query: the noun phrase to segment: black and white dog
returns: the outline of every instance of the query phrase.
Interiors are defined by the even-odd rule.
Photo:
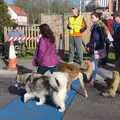
[[[67,92],[67,87],[68,77],[69,77],[68,73],[62,72],[53,72],[52,74],[49,72],[48,72],[43,75],[35,73],[27,73],[19,75],[19,73],[16,78],[16,83],[17,81],[16,87],[23,86],[24,86],[24,87],[26,91],[26,93],[24,95],[24,102],[26,102],[33,98],[37,97],[39,100],[40,101],[36,102],[36,105],[40,105],[44,104],[46,100],[46,96],[49,95],[51,96],[54,103],[55,103],[56,107],[59,107],[58,111],[63,112],[65,109],[65,103]]]

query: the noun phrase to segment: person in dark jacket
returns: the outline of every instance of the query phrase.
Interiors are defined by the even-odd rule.
[[[95,52],[101,50],[105,48],[104,40],[105,38],[104,31],[101,24],[104,24],[100,21],[100,17],[99,13],[98,13],[95,12],[91,14],[91,19],[93,24],[91,30],[91,35],[90,40],[87,46],[88,46],[89,52],[89,53],[92,57],[93,68],[93,72],[91,76],[91,79],[89,83],[93,85],[93,84],[96,79],[96,74],[97,74],[104,78],[105,81],[107,81],[110,79],[98,68],[98,64],[100,60],[100,56],[98,55],[96,56],[95,54],[97,53]]]
[[[113,25],[114,31],[114,36],[113,34],[114,38],[114,44],[116,55],[115,70],[113,72],[113,79],[110,86],[109,86],[104,93],[103,91],[101,95],[105,97],[115,97],[120,84],[120,12],[116,12],[115,14],[114,12],[114,21],[115,21]]]
[[[114,27],[114,36],[113,34],[114,40],[114,46],[116,55],[116,59],[119,59],[120,57],[120,12],[116,12],[115,14],[114,12],[114,22],[115,20]]]
[[[108,59],[108,55],[110,48],[111,43],[112,45],[113,39],[112,37],[113,33],[113,18],[108,11],[104,11],[102,15],[102,22],[106,25],[107,29],[107,38],[105,40],[106,48],[106,52],[107,54],[105,58],[101,60],[101,65],[104,67],[106,64]]]

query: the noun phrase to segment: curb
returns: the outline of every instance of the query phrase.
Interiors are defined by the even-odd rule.
[[[0,75],[16,75],[17,74],[17,70],[13,70],[5,69],[0,69]]]

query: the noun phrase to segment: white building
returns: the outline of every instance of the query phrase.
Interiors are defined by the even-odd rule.
[[[97,6],[102,7],[108,7],[108,4],[109,0],[96,0],[96,2]]]
[[[9,6],[8,5],[9,14],[11,15],[11,19],[19,25],[27,25],[28,22],[27,13],[24,12],[20,7],[13,5]]]

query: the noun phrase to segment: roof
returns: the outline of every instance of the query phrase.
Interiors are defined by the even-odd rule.
[[[12,6],[8,6],[18,15],[23,16],[27,16],[27,13],[20,8],[20,7],[13,5]]]

